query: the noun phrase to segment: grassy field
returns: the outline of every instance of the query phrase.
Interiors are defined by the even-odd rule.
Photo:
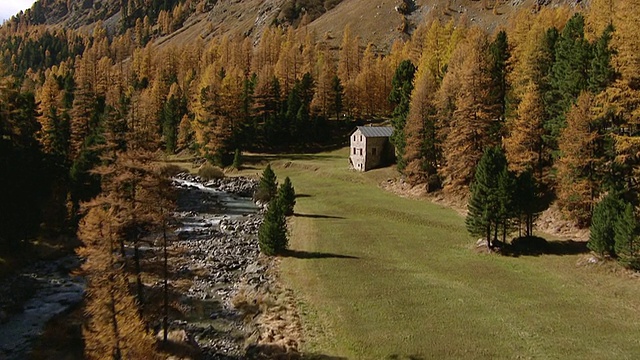
[[[290,176],[298,194],[296,213],[291,225],[291,247],[297,255],[282,260],[282,280],[299,295],[303,320],[307,329],[305,349],[314,353],[351,359],[501,358],[536,359],[636,359],[640,353],[640,287],[637,279],[613,272],[611,266],[583,265],[586,254],[574,254],[512,257],[482,254],[473,250],[475,242],[465,231],[463,218],[451,210],[428,202],[402,198],[379,189],[378,184],[395,173],[390,169],[377,170],[363,174],[347,170],[347,149],[325,154],[293,156],[289,159],[271,159],[279,179]],[[256,174],[259,168],[249,168],[245,173]]]

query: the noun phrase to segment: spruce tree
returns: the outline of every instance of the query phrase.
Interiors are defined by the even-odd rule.
[[[278,198],[273,198],[270,202],[263,222],[258,231],[259,246],[262,253],[269,256],[280,254],[287,249],[288,245],[287,227],[285,214]]]
[[[259,182],[258,188],[255,195],[255,199],[260,201],[267,202],[273,199],[277,192],[277,179],[275,174],[271,168],[269,163],[263,172]]]
[[[592,92],[597,94],[607,88],[615,78],[615,72],[611,64],[612,50],[610,44],[614,30],[613,25],[610,24],[604,31],[599,39],[598,38],[593,47],[593,57],[590,63],[588,84],[588,89]]]
[[[565,112],[574,104],[580,93],[588,87],[588,74],[591,64],[592,53],[590,44],[584,39],[584,17],[578,12],[568,21],[556,43],[555,50],[555,61],[552,66],[550,79],[551,91],[548,95],[551,101],[548,108],[550,112],[550,121],[544,125],[549,132],[551,141],[549,145],[556,151],[558,147],[557,142],[562,130],[566,125]]]
[[[330,96],[330,108],[331,112],[335,114],[336,118],[336,121],[340,120],[340,116],[339,116],[342,111],[343,107],[344,87],[341,82],[340,78],[336,75],[334,75],[331,81]]]
[[[468,204],[468,213],[465,221],[468,230],[471,235],[484,237],[489,247],[492,248],[492,231],[494,234],[494,238],[497,231],[497,226],[500,222],[501,207],[505,206],[501,200],[499,178],[496,174],[502,173],[505,169],[507,165],[505,155],[500,147],[492,147],[486,149],[476,169],[474,181],[471,185],[471,197]]]
[[[522,236],[522,225],[524,225],[524,236],[529,237],[533,235],[533,227],[536,216],[539,213],[543,210],[543,205],[541,199],[538,194],[538,186],[534,177],[531,171],[525,171],[518,176],[515,196],[514,201],[514,209],[519,218],[520,235]]]
[[[277,197],[279,203],[285,216],[290,216],[294,214],[294,207],[296,202],[295,197],[296,197],[294,188],[291,182],[289,177],[286,177],[282,185],[279,186]]]
[[[498,185],[497,194],[499,206],[499,210],[496,216],[496,227],[494,231],[494,239],[496,236],[499,229],[502,233],[502,243],[506,242],[507,235],[511,228],[515,212],[515,198],[517,186],[516,179],[513,173],[509,171],[507,166],[504,166],[498,176]]]
[[[640,228],[634,213],[634,206],[628,202],[620,215],[614,226],[615,252],[619,261],[624,265],[636,269],[640,266]]]
[[[236,149],[234,154],[233,165],[232,165],[235,169],[240,170],[242,166],[242,154],[240,150],[238,149]]]
[[[591,250],[601,256],[609,255],[614,257],[615,253],[615,235],[614,228],[616,221],[623,209],[623,205],[616,194],[610,193],[599,203],[595,207],[592,218],[591,223],[589,240],[587,246]]]
[[[405,165],[404,156],[406,143],[406,139],[404,130],[407,117],[409,113],[411,94],[413,90],[413,81],[416,70],[415,66],[408,60],[404,60],[398,66],[392,80],[392,89],[389,96],[389,101],[396,106],[393,111],[392,126],[393,124],[394,130],[391,141],[394,146],[398,158],[397,163],[400,170],[404,169]]]

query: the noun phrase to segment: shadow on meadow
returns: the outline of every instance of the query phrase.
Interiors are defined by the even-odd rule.
[[[345,259],[359,259],[358,257],[347,255],[336,254],[332,253],[316,252],[311,252],[296,250],[287,250],[280,255],[283,257],[287,257],[299,259],[326,259],[330,258]]]
[[[408,356],[394,354],[389,356],[385,359],[390,360],[422,360],[425,358],[424,357],[417,355],[406,355]]]
[[[568,240],[548,241],[543,238],[535,236],[529,237],[522,237],[514,239],[511,243],[504,246],[501,252],[505,255],[514,257],[525,256],[556,255],[558,256],[575,255],[588,253],[590,251],[587,247],[587,242],[581,241]]]
[[[328,215],[314,214],[310,214],[294,213],[295,218],[296,217],[310,218],[319,219],[346,219],[345,217]]]

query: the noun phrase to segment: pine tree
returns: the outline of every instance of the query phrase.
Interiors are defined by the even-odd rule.
[[[414,65],[408,60],[404,60],[399,65],[392,80],[392,90],[389,96],[389,101],[395,105],[393,113],[392,123],[394,130],[391,141],[394,146],[398,160],[397,161],[398,168],[401,170],[405,168],[404,158],[406,139],[404,130],[410,107],[410,100],[413,89],[413,81],[416,69]]]
[[[275,174],[271,168],[269,163],[263,172],[259,182],[257,190],[254,198],[263,202],[268,202],[275,198],[277,193],[277,179]]]
[[[339,77],[336,74],[332,79],[331,83],[330,102],[330,106],[331,112],[335,114],[336,120],[340,120],[340,115],[343,109],[344,87]]]
[[[286,177],[282,185],[279,186],[277,197],[279,205],[280,205],[285,216],[290,216],[294,214],[294,208],[296,201],[296,196],[294,188],[291,182],[289,177]]]
[[[634,213],[634,208],[632,204],[627,203],[614,225],[615,252],[620,262],[626,266],[637,270],[640,266],[640,228]]]
[[[286,218],[283,212],[283,207],[279,202],[279,198],[273,198],[270,202],[262,224],[259,229],[258,236],[260,249],[263,254],[270,256],[280,254],[286,250],[288,246],[288,240]]]
[[[575,102],[581,92],[587,88],[589,84],[588,74],[591,62],[591,51],[590,44],[584,39],[584,17],[578,12],[568,22],[557,41],[555,48],[555,61],[552,67],[550,82],[552,90],[548,96],[552,99],[546,108],[550,111],[549,121],[544,125],[550,134],[550,146],[554,151],[558,148],[557,142],[561,132],[566,125],[565,114]]]
[[[615,233],[614,228],[617,220],[624,209],[624,205],[619,198],[617,194],[610,193],[595,206],[591,223],[589,240],[586,246],[591,250],[601,256],[615,256]]]
[[[502,242],[506,243],[507,234],[512,230],[512,220],[517,217],[516,214],[516,210],[517,180],[513,173],[508,170],[508,166],[505,165],[498,176],[498,185],[497,194],[499,205],[499,210],[496,216],[496,226],[494,232],[494,238],[497,238],[498,231],[501,231],[502,238]]]
[[[238,149],[236,149],[234,154],[233,165],[232,165],[235,169],[239,170],[242,168],[242,164],[243,160],[242,159],[242,152]]]
[[[530,171],[526,171],[519,174],[516,181],[516,189],[514,201],[514,211],[518,218],[518,223],[520,236],[523,236],[522,231],[522,227],[524,223],[524,236],[528,237],[533,236],[533,228],[536,217],[543,209],[543,204],[539,195],[538,186],[534,177]]]
[[[506,171],[507,164],[505,155],[499,147],[491,147],[486,149],[475,171],[474,181],[471,186],[471,194],[468,205],[468,213],[465,221],[468,232],[472,235],[477,236],[482,236],[486,241],[490,249],[493,245],[492,234],[495,239],[498,230],[498,226],[502,223],[501,215],[507,207],[506,203],[500,193],[500,177],[495,175]],[[507,185],[507,181],[503,181],[503,185]]]
[[[613,81],[615,76],[615,72],[611,64],[612,50],[610,47],[612,36],[614,30],[613,25],[609,25],[605,29],[602,34],[597,40],[593,46],[593,57],[590,63],[588,85],[588,90],[596,94],[606,89]]]

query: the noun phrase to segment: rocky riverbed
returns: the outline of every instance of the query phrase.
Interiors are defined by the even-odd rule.
[[[172,329],[182,329],[189,340],[196,343],[203,359],[244,359],[247,330],[242,313],[232,305],[232,299],[239,283],[247,271],[255,271],[255,264],[259,256],[257,233],[262,220],[262,210],[252,202],[251,196],[257,184],[255,180],[240,177],[206,181],[190,174],[180,174],[174,178],[173,185],[178,191],[177,210],[174,217],[176,222],[176,239],[171,244],[170,252],[181,254],[172,258],[171,265],[174,275],[174,283],[186,284],[180,302],[185,311],[183,319],[172,321]]]
[[[206,181],[189,174],[179,174],[172,181],[177,193],[177,208],[174,214],[174,235],[168,246],[171,301],[170,329],[174,339],[195,349],[194,356],[200,359],[230,359],[271,358],[267,353],[297,353],[299,341],[294,337],[301,332],[291,294],[280,289],[274,269],[277,260],[260,255],[257,234],[263,218],[264,209],[251,200],[257,184],[256,180],[240,177]],[[54,261],[37,263],[0,283],[0,359],[24,359],[48,320],[82,301],[84,281],[69,274],[80,265],[76,256],[70,256]],[[162,262],[162,248],[158,242],[150,241],[150,245],[140,249],[144,255],[143,268],[147,265],[150,275],[152,266]],[[149,298],[161,292],[162,282],[157,273],[146,277],[145,285]],[[160,334],[159,316],[152,314],[152,328]]]
[[[258,181],[242,177],[205,181],[190,174],[178,174],[172,183],[178,192],[177,210],[174,217],[176,222],[176,240],[171,243],[172,252],[182,254],[171,259],[175,283],[182,281],[189,285],[183,292],[181,302],[187,312],[183,319],[173,321],[172,328],[182,330],[188,339],[196,344],[203,359],[259,359],[279,357],[296,358],[302,334],[302,328],[292,292],[282,288],[277,279],[277,260],[260,255],[257,234],[263,219],[264,207],[253,203],[250,196],[254,193]]]
[[[80,261],[74,256],[69,256],[53,261],[40,261],[23,269],[17,274],[5,278],[0,284],[0,359],[25,359],[33,343],[41,333],[47,321],[78,303],[82,300],[85,285],[82,278],[71,275],[70,272],[78,267]]]

